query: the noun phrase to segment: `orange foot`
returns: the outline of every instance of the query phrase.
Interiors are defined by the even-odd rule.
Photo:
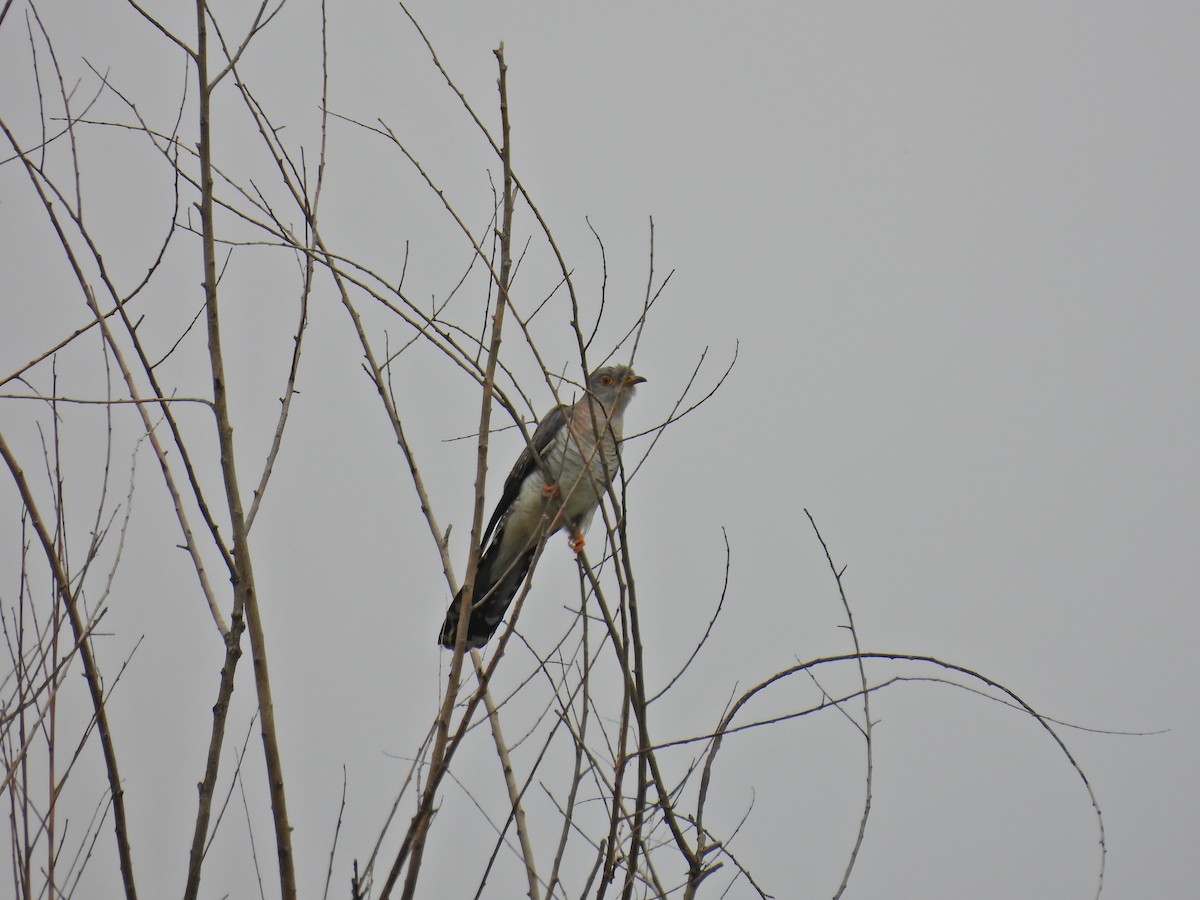
[[[572,529],[568,541],[571,550],[577,554],[581,552],[585,545],[585,540],[584,535],[580,532]]]
[[[549,499],[559,495],[560,489],[557,484],[543,484],[543,496],[547,499]]]

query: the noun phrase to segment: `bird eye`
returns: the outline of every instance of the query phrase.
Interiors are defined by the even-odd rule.
[[[610,375],[605,375],[600,378],[601,384],[605,386],[609,386],[613,383],[613,379]]]

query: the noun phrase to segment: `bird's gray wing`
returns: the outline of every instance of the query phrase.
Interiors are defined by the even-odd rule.
[[[466,647],[473,648],[481,646],[492,636],[529,571],[537,548],[536,541],[506,552],[503,548],[506,523],[520,499],[522,486],[530,477],[537,477],[538,466],[566,426],[568,410],[557,406],[543,418],[506,479],[501,497],[483,535],[481,553],[472,595]],[[456,638],[463,594],[461,589],[448,609],[439,637],[439,643],[445,647],[453,647]]]
[[[506,479],[501,497],[495,509],[484,533],[481,544],[486,547],[496,528],[508,512],[515,501],[525,480],[537,469],[540,460],[544,461],[546,452],[554,442],[559,432],[565,426],[568,407],[556,406],[543,417]]]

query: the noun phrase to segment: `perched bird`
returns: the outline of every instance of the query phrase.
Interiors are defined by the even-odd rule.
[[[583,532],[587,529],[609,482],[617,470],[624,411],[634,394],[636,385],[646,380],[624,365],[599,367],[587,380],[587,394],[571,406],[556,406],[541,421],[505,482],[503,493],[483,535],[465,647],[479,648],[492,636],[527,575],[541,541],[565,527],[569,530],[569,545],[577,554],[584,545]],[[447,649],[455,646],[462,599],[461,589],[448,609],[438,641]]]

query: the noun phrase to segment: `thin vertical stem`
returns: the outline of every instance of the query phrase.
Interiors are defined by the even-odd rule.
[[[77,641],[84,676],[90,695],[110,785],[119,865],[127,900],[136,900],[137,895],[134,878],[123,790],[114,743],[109,725],[100,674],[93,655],[90,640],[86,639],[86,626],[70,588],[70,578],[60,563],[53,540],[37,510],[34,498],[17,460],[0,433],[0,456],[8,466],[40,540],[53,576],[54,583]]]
[[[419,806],[410,829],[411,839],[406,839],[393,865],[381,894],[382,899],[389,896],[407,856],[408,867],[402,897],[407,900],[414,897],[433,805],[433,798],[448,763],[449,726],[457,693],[461,682],[471,598],[478,564],[478,547],[483,525],[484,495],[487,467],[488,440],[493,402],[492,394],[506,308],[509,302],[508,289],[511,278],[511,229],[515,196],[510,159],[510,131],[507,98],[506,67],[502,43],[495,52],[499,69],[498,84],[503,137],[502,153],[504,202],[500,238],[501,267],[489,349],[483,382],[478,444],[475,495],[471,537],[472,548],[464,581],[458,631],[445,695],[438,718],[435,741],[431,753],[429,773]]]
[[[213,87],[208,77],[208,10],[206,0],[197,0],[197,64],[199,88],[199,125],[200,207],[204,271],[205,310],[213,388],[213,405],[220,451],[220,461],[233,539],[234,572],[233,577],[235,616],[242,611],[249,636],[260,718],[260,725],[274,826],[281,895],[285,900],[293,900],[297,894],[290,824],[287,811],[285,787],[277,736],[265,643],[265,634],[258,605],[245,516],[239,487],[221,344],[217,282],[213,188],[211,101]],[[227,645],[227,664],[237,658]]]

